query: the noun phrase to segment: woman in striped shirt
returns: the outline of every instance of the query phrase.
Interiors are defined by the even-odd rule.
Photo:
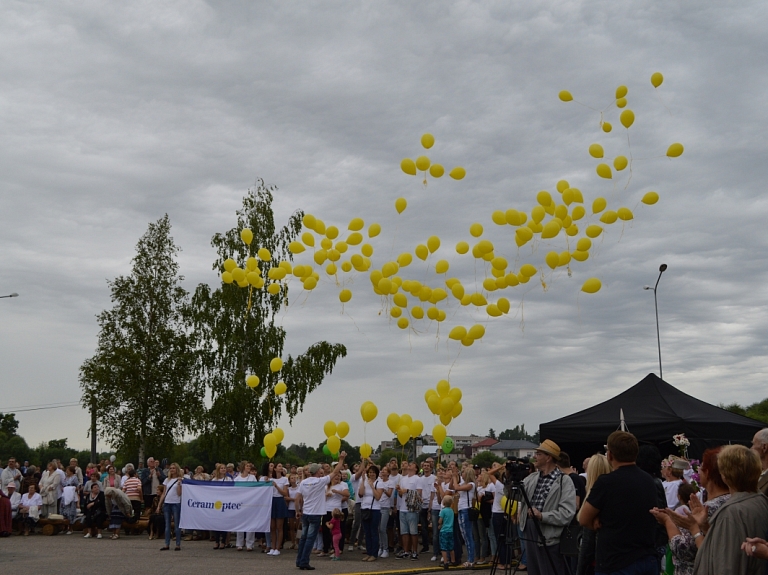
[[[140,479],[136,475],[136,471],[132,468],[127,469],[127,476],[122,483],[122,489],[128,497],[134,512],[133,517],[134,522],[138,520],[141,516],[142,498],[142,484]]]

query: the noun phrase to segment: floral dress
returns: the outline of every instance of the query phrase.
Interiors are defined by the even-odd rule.
[[[698,549],[691,532],[684,528],[680,528],[680,534],[675,536],[670,539],[669,544],[671,552],[675,575],[693,575],[694,563]],[[707,515],[709,519],[729,498],[731,494],[724,494],[706,502],[704,505],[707,509]]]

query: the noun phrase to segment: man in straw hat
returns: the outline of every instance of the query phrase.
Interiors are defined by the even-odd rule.
[[[563,528],[570,523],[576,513],[576,494],[573,482],[560,471],[558,464],[561,449],[553,440],[545,439],[535,451],[535,472],[524,479],[523,487],[531,504],[531,509],[524,501],[520,503],[518,518],[527,546],[527,568],[532,575],[559,575],[568,572],[563,557],[559,554],[558,546]],[[536,521],[540,526],[544,541],[543,545],[536,527]]]

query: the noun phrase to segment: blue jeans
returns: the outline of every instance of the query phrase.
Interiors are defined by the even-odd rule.
[[[379,528],[381,517],[381,511],[376,509],[371,509],[371,518],[368,520],[363,519],[362,522],[365,535],[366,549],[366,554],[374,558],[378,557],[379,547]]]
[[[432,527],[433,549],[433,555],[439,557],[441,552],[439,539],[440,535],[439,522],[439,510],[431,509]]]
[[[180,513],[181,507],[181,503],[163,503],[163,509],[165,520],[165,546],[169,548],[171,537],[171,519],[173,516],[176,543],[176,547],[180,547],[181,543]]]
[[[309,561],[312,548],[318,535],[323,517],[323,515],[310,515],[302,514],[301,520],[302,522],[302,535],[299,544],[296,561],[296,567],[302,567],[309,566]]]
[[[467,561],[470,563],[474,563],[475,559],[475,548],[472,524],[469,519],[469,509],[459,510],[459,527],[467,549]]]
[[[596,571],[594,575],[658,575],[660,571],[660,564],[655,555],[649,555],[618,571],[614,571],[609,574]]]

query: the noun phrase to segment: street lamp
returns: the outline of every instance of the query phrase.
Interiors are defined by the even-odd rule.
[[[658,313],[657,292],[657,288],[660,280],[663,273],[667,268],[667,264],[662,264],[659,268],[659,275],[656,283],[654,287],[648,286],[644,286],[644,290],[652,290],[654,293],[655,311],[656,315],[657,337],[658,346],[659,362],[659,375],[660,379],[663,379],[662,367],[661,352],[660,342],[659,325]]]
[[[19,294],[14,292],[8,295],[2,296],[0,296],[0,299],[5,298],[11,298],[18,297],[19,295]]]

